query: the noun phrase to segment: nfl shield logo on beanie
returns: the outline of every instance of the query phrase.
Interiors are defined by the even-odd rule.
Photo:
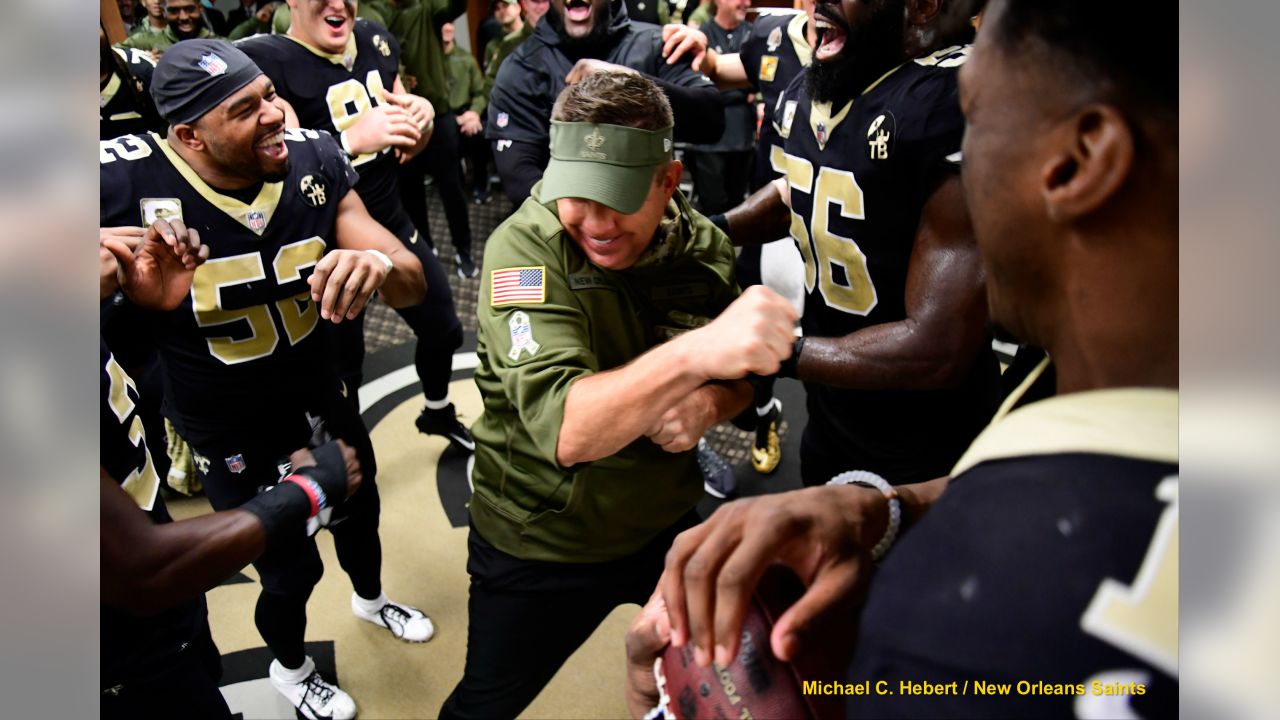
[[[216,54],[210,52],[202,55],[198,61],[198,65],[212,76],[217,76],[226,73],[228,66],[226,62]]]

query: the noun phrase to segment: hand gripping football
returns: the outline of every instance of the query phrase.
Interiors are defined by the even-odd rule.
[[[832,716],[831,701],[820,696],[806,696],[802,691],[804,679],[831,679],[805,676],[794,666],[778,659],[771,652],[770,635],[776,619],[804,592],[800,582],[789,570],[773,566],[763,577],[744,618],[740,648],[736,658],[728,667],[700,667],[694,662],[692,644],[679,648],[669,645],[655,664],[655,673],[665,706],[665,717],[686,720],[701,718],[816,720]]]

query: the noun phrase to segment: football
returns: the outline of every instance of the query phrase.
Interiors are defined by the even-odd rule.
[[[803,676],[796,667],[775,657],[771,651],[770,635],[776,620],[804,591],[797,577],[785,568],[773,567],[763,577],[745,616],[739,652],[729,667],[712,666],[704,668],[694,662],[692,644],[679,648],[669,645],[655,666],[657,680],[665,705],[665,717],[686,720],[697,718],[775,718],[793,720],[815,720],[833,716],[830,701],[820,696],[806,696],[802,690],[804,680],[832,679]]]

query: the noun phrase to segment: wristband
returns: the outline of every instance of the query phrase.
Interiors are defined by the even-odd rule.
[[[328,505],[326,495],[322,487],[313,479],[301,473],[294,473],[282,479],[280,483],[293,483],[300,487],[307,495],[310,502],[310,512],[308,517],[314,517]]]
[[[798,378],[798,363],[806,337],[802,335],[796,339],[793,346],[791,355],[786,359],[782,361],[780,368],[777,374],[778,377],[794,378]]]
[[[349,145],[347,131],[344,130],[339,133],[339,139],[342,150],[351,158],[357,157],[357,154],[352,151]]]
[[[880,476],[872,472],[859,470],[844,472],[831,479],[827,484],[831,485],[854,484],[879,490],[887,499],[889,506],[889,521],[883,536],[871,550],[872,561],[879,561],[893,544],[899,531],[901,519],[901,506],[897,490]]]
[[[257,517],[263,526],[269,542],[280,535],[280,529],[286,526],[301,528],[307,522],[311,506],[310,496],[300,484],[291,482],[270,486],[240,506],[240,509],[251,513]]]
[[[394,264],[390,258],[384,253],[375,249],[368,249],[364,251],[379,259],[384,266],[387,274],[388,274],[394,269]]]

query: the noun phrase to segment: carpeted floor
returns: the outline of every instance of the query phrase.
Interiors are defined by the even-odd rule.
[[[367,319],[366,391],[376,387],[364,412],[379,461],[378,484],[382,499],[381,537],[384,549],[383,583],[390,598],[423,608],[436,623],[437,635],[427,644],[412,645],[393,640],[386,631],[352,617],[348,606],[352,587],[338,565],[330,536],[321,532],[319,543],[327,570],[309,602],[308,649],[320,667],[354,696],[362,718],[432,718],[461,675],[466,647],[467,599],[465,502],[467,496],[465,456],[448,449],[443,439],[419,435],[412,423],[422,404],[411,370],[413,336],[400,318],[380,303],[373,304]],[[234,711],[248,718],[294,718],[293,709],[270,687],[266,674],[270,658],[251,620],[259,586],[251,568],[208,594],[211,627],[224,657],[224,693]],[[625,606],[617,609],[566,665],[522,717],[535,718],[625,718],[623,696],[623,633],[637,607]],[[747,462],[750,436],[727,425],[716,428],[708,440],[734,467],[743,496],[798,488],[798,431],[804,422],[803,390],[797,382],[781,381],[776,388],[785,410],[783,466],[770,479],[756,475]],[[443,211],[434,193],[429,191],[431,235],[450,279],[451,289],[468,338],[454,367],[467,367],[466,353],[474,350],[475,306],[479,280],[458,278]],[[483,257],[484,240],[511,210],[505,198],[496,196],[486,206],[470,206],[476,259]],[[468,368],[455,373],[450,395],[467,424],[481,412],[481,402]],[[174,517],[184,518],[210,511],[204,498],[169,500]],[[708,496],[698,508],[706,516],[719,504]]]

